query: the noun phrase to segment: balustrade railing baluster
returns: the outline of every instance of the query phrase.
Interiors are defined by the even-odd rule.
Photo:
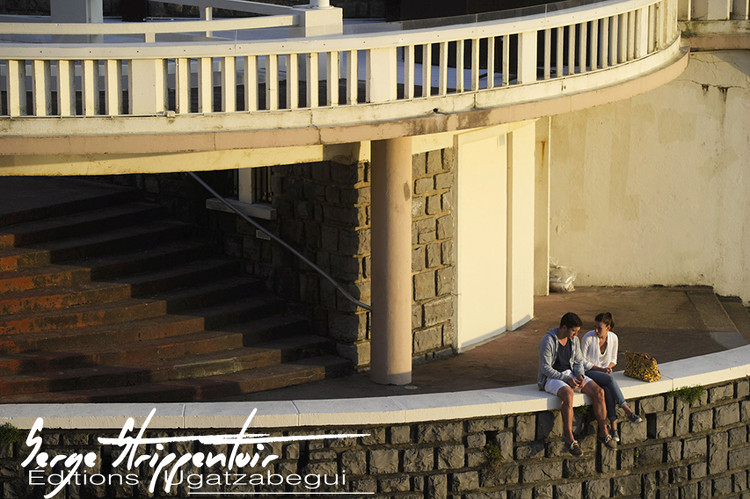
[[[486,88],[491,89],[495,87],[494,81],[495,77],[495,49],[496,51],[495,36],[490,36],[487,40],[487,84]]]
[[[415,47],[412,45],[403,46],[403,50],[404,70],[403,68],[404,87],[403,94],[405,99],[409,100],[414,98],[415,76]]]
[[[66,60],[58,60],[56,65],[57,73],[57,91],[58,115],[65,117],[68,116],[74,116],[76,113],[74,66],[72,61]],[[73,66],[73,71],[70,70]]]
[[[428,97],[431,95],[432,67],[432,44],[427,43],[422,46],[422,97]]]
[[[299,106],[299,62],[297,53],[293,53],[286,55],[286,107],[289,109],[297,109]]]
[[[48,97],[50,92],[50,65],[49,61],[43,60],[33,60],[32,65],[33,109],[34,116],[46,116],[51,114],[51,101]]]

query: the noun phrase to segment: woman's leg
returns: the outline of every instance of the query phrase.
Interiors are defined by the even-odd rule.
[[[585,372],[586,375],[593,380],[604,390],[606,411],[607,413],[607,417],[611,422],[616,421],[617,417],[616,412],[615,395],[612,389],[613,378],[609,374],[599,371],[590,370]],[[613,424],[613,428],[616,428],[616,424]]]

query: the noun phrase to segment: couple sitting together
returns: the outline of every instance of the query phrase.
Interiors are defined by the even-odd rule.
[[[618,385],[612,376],[612,369],[615,365],[618,351],[618,337],[611,331],[614,326],[613,316],[609,312],[598,314],[595,319],[595,329],[587,333],[580,342],[577,336],[582,325],[580,317],[571,311],[562,317],[558,328],[551,329],[541,341],[539,347],[539,363],[538,388],[559,397],[562,402],[561,411],[566,442],[570,453],[576,456],[582,455],[581,447],[574,437],[572,430],[574,392],[582,392],[591,399],[594,415],[598,423],[598,438],[607,448],[614,449],[619,441],[617,422],[616,405],[622,408],[629,420],[634,423],[641,423],[642,419],[629,408]],[[607,419],[610,423],[610,428],[606,423]]]

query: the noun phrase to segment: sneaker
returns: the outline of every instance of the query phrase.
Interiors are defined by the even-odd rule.
[[[619,430],[614,429],[612,430],[610,430],[610,434],[613,440],[618,443],[620,442],[620,437],[618,431]]]
[[[607,448],[612,449],[616,449],[617,445],[617,444],[611,435],[607,434],[606,436],[602,437],[603,436],[598,437],[598,440],[606,446]]]
[[[573,440],[572,442],[568,443],[568,449],[571,454],[577,457],[582,456],[583,452],[577,440]]]
[[[642,418],[636,414],[635,413],[631,413],[628,417],[631,422],[636,424],[640,424],[642,422]]]

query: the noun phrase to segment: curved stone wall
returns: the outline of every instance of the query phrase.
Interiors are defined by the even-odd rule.
[[[432,498],[486,498],[715,497],[745,497],[750,489],[748,470],[750,463],[750,346],[662,365],[663,380],[649,384],[621,377],[622,390],[645,419],[643,424],[622,423],[622,444],[613,452],[597,443],[584,409],[577,409],[575,425],[586,454],[578,459],[567,454],[563,446],[557,400],[529,386],[455,393],[346,400],[223,403],[215,404],[158,404],[154,418],[143,424],[152,407],[148,404],[2,406],[0,419],[28,429],[39,416],[45,418],[38,451],[61,456],[92,452],[96,463],[90,468],[81,467],[77,476],[59,497],[138,497],[151,495],[147,488],[156,468],[170,471],[176,466],[165,461],[169,452],[178,458],[210,453],[236,457],[235,465],[242,462],[242,452],[259,455],[258,465],[251,467],[186,463],[178,466],[169,493],[155,493],[178,497],[235,492],[274,492],[357,497]],[[131,448],[99,444],[97,437],[116,438],[128,417],[134,417],[135,428],[123,435],[132,436],[147,426],[142,436],[166,438],[224,434],[237,437],[254,408],[258,410],[245,435],[269,435],[262,449],[232,451],[232,445],[211,445],[198,442],[172,442],[159,451],[154,445],[133,450],[133,457],[148,456],[130,469],[116,458]],[[0,480],[3,498],[40,496],[44,485],[29,486],[29,480],[39,483],[68,466],[64,461],[53,470],[43,467],[30,478],[21,463],[32,450],[22,441],[0,447]],[[673,390],[698,385],[707,388],[695,402],[688,403]],[[575,403],[580,406],[585,402],[579,395]],[[227,474],[239,485],[227,483]],[[104,479],[109,483],[91,485]]]

